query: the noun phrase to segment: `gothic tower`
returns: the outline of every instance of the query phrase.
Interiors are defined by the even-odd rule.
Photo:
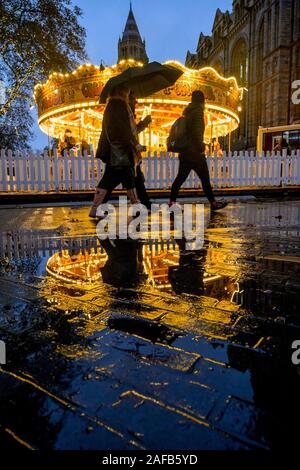
[[[127,20],[123,34],[122,39],[120,37],[118,44],[118,62],[125,59],[133,59],[140,62],[144,63],[148,63],[149,60],[146,51],[146,46],[145,41],[146,40],[142,41],[136,21],[133,14],[131,2],[130,3],[130,8]]]

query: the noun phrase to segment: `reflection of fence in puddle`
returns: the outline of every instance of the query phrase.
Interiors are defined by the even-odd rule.
[[[21,231],[2,232],[0,235],[0,258],[8,258],[9,260],[28,257],[35,255],[50,256],[65,249],[75,253],[81,250],[85,251],[95,250],[96,252],[101,249],[100,244],[96,236],[88,236],[80,237],[56,235],[53,231],[42,230],[38,231],[34,230],[19,230]]]
[[[298,229],[298,233],[300,230],[300,205],[289,202],[281,202],[275,201],[272,203],[259,202],[255,201],[247,204],[240,204],[232,208],[229,220],[226,220],[226,224],[230,227],[232,225],[237,225],[243,227],[243,225],[257,227],[257,228],[268,227],[272,228],[277,227],[280,229],[284,227],[290,230]]]
[[[21,230],[17,231],[0,232],[0,259],[7,258],[10,260],[14,259],[23,258],[35,255],[50,256],[67,249],[70,255],[78,253],[80,251],[90,253],[91,251],[97,253],[103,253],[103,249],[97,237],[89,235],[81,236],[75,236],[57,235],[54,231],[40,230]],[[177,244],[172,240],[149,240],[149,244],[168,249]]]
[[[5,365],[6,363],[6,346],[5,342],[0,340],[0,365]]]
[[[43,256],[51,255],[66,248],[70,249],[73,247],[76,252],[76,249],[89,250],[93,247],[97,252],[101,247],[96,235],[84,234],[81,236],[70,236],[66,233],[59,234],[56,230],[20,230],[16,231],[9,231],[0,233],[0,257],[9,259],[20,258],[36,254],[43,254]],[[252,226],[256,229],[263,228],[269,228],[274,230],[274,226],[278,228],[278,233],[284,228],[286,231],[284,235],[299,236],[300,230],[300,205],[287,202],[281,203],[275,202],[272,204],[261,202],[239,204],[231,208],[230,212],[227,216],[227,209],[223,214],[224,220],[227,228],[233,227],[248,228]],[[161,244],[162,236],[157,241]]]

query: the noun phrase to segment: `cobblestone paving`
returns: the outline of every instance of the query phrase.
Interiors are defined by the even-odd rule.
[[[93,254],[93,244],[97,245],[94,223],[87,219],[87,207],[71,207],[1,210],[0,277],[0,337],[7,346],[7,364],[0,367],[0,448],[67,449],[272,449],[296,447],[299,433],[295,433],[293,424],[299,423],[300,367],[292,364],[292,342],[300,338],[299,294],[300,248],[300,201],[262,201],[232,203],[221,213],[210,219],[206,212],[205,246],[202,250],[186,251],[180,242],[171,247],[158,241],[154,249],[148,244],[123,242],[112,247],[102,243],[109,256],[102,271],[103,278],[93,283],[67,283],[46,273],[46,262],[57,252],[64,250],[75,264],[79,247]]]

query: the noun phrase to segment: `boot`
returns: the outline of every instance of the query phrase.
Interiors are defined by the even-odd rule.
[[[105,197],[107,193],[107,190],[100,188],[99,187],[96,191],[91,209],[89,213],[89,217],[94,218],[98,217],[97,216],[97,209],[99,205],[103,202]]]

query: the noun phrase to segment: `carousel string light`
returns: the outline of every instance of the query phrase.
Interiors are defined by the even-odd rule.
[[[243,95],[244,88],[238,86],[235,77],[222,77],[213,67],[206,67],[199,69],[190,69],[177,61],[169,60],[165,64],[180,68],[184,73],[176,83],[171,87],[146,98],[138,98],[137,118],[141,119],[146,108],[150,105],[152,118],[151,134],[142,133],[143,145],[153,149],[153,145],[160,148],[165,145],[170,126],[181,115],[183,110],[190,101],[191,92],[195,89],[202,89],[206,96],[206,113],[214,113],[214,122],[209,124],[213,129],[207,129],[206,141],[219,135],[226,135],[238,127],[240,121],[239,116],[241,109],[240,102]],[[37,83],[34,88],[34,96],[38,111],[38,122],[41,129],[46,132],[49,128],[49,119],[52,123],[51,130],[55,137],[61,134],[71,125],[75,138],[79,139],[80,116],[83,114],[84,127],[88,130],[87,138],[91,137],[93,145],[95,145],[101,130],[104,106],[99,103],[99,96],[107,80],[132,66],[144,66],[131,58],[101,69],[93,64],[81,64],[74,71],[64,74],[53,71],[45,83]]]

